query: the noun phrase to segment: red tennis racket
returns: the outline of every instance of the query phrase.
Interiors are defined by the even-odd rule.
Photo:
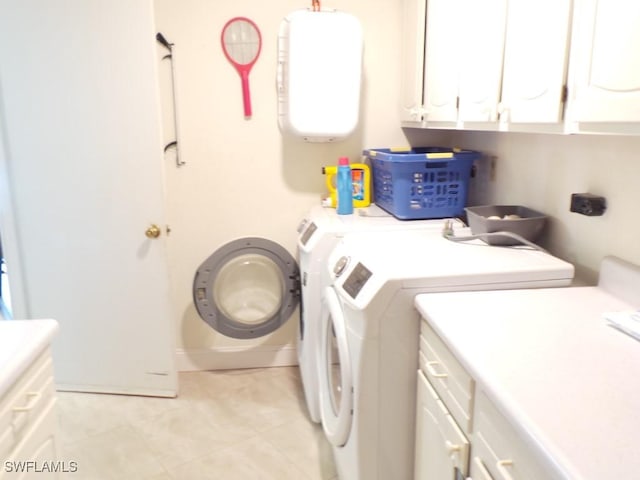
[[[245,117],[251,117],[252,113],[249,83],[249,74],[260,53],[262,43],[260,31],[254,22],[247,18],[243,17],[235,17],[228,21],[223,28],[221,35],[221,42],[224,53],[229,62],[234,66],[240,75],[242,83],[242,87],[244,111]]]

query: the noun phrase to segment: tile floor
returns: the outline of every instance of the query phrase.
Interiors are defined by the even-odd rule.
[[[338,480],[330,449],[321,428],[308,420],[298,367],[273,368],[204,372],[184,372],[179,375],[180,395],[174,399],[63,392],[58,392],[58,403],[61,461],[77,462],[78,470],[63,478],[70,480],[286,480]]]

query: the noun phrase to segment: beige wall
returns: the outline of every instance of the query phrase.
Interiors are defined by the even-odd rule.
[[[278,129],[275,81],[278,30],[281,20],[294,10],[307,7],[310,2],[283,0],[260,2],[253,0],[215,1],[191,0],[155,0],[157,29],[174,45],[181,156],[186,165],[177,169],[167,157],[167,187],[169,218],[172,229],[169,245],[174,301],[178,309],[178,347],[188,350],[199,349],[226,350],[294,343],[296,323],[291,320],[286,326],[265,339],[253,341],[233,340],[217,334],[198,317],[191,300],[191,285],[196,268],[215,250],[232,239],[248,236],[266,237],[281,244],[295,254],[296,227],[308,209],[318,202],[325,185],[320,166],[336,163],[339,156],[348,155],[355,161],[363,148],[406,144],[396,112],[400,78],[397,66],[400,41],[400,9],[396,0],[322,2],[324,6],[338,9],[356,15],[363,24],[365,49],[361,123],[356,133],[346,141],[334,144],[308,144],[282,136]],[[263,50],[250,75],[253,116],[249,121],[243,118],[240,78],[224,57],[219,41],[220,32],[226,21],[235,16],[246,16],[255,21],[262,33]],[[169,63],[165,61],[161,74],[167,142],[172,140]]]
[[[615,255],[633,263],[640,264],[638,212],[637,208],[640,203],[640,189],[637,182],[640,177],[640,138],[608,135],[556,135],[480,132],[439,132],[412,130],[407,133],[413,144],[429,144],[433,135],[448,135],[445,143],[480,150],[488,157],[495,156],[495,181],[488,180],[490,171],[480,172],[470,194],[470,202],[477,204],[517,204],[540,210],[551,217],[548,229],[541,243],[557,255],[573,263],[579,276],[590,284],[596,281],[600,263],[604,255]],[[585,192],[605,196],[608,210],[601,217],[588,217],[569,211],[571,194]]]
[[[186,350],[231,351],[267,347],[292,346],[295,333],[295,321],[265,339],[252,341],[233,340],[214,333],[197,315],[191,302],[191,286],[195,270],[204,259],[224,243],[243,236],[261,236],[279,242],[294,254],[297,224],[309,207],[315,204],[324,189],[320,166],[333,163],[343,154],[357,160],[362,149],[406,144],[405,132],[413,145],[453,145],[476,149],[496,158],[495,179],[490,181],[486,163],[471,187],[470,203],[503,203],[528,205],[552,216],[543,244],[558,255],[576,264],[578,274],[589,282],[595,281],[601,257],[610,253],[639,264],[637,215],[640,138],[613,136],[574,136],[427,130],[401,130],[396,108],[400,87],[400,6],[396,0],[326,2],[322,5],[355,14],[361,21],[365,32],[364,80],[361,123],[357,133],[346,141],[335,144],[307,144],[282,136],[278,130],[275,82],[278,25],[285,15],[307,4],[295,0],[254,1],[155,0],[157,28],[175,45],[174,56],[176,71],[181,153],[186,165],[178,169],[167,161],[167,192],[172,233],[169,246],[174,301],[178,309],[178,347]],[[254,115],[250,121],[243,118],[239,78],[222,54],[218,38],[223,24],[233,16],[246,16],[256,21],[263,35],[263,51],[250,77]],[[609,208],[603,217],[587,217],[569,212],[570,194],[579,191],[606,196]],[[167,61],[162,74],[167,142],[173,139]]]

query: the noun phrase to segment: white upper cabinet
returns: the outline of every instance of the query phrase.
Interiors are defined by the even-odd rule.
[[[459,49],[460,39],[457,24],[459,14],[460,0],[428,0],[427,5],[426,30],[424,70],[424,120],[434,122],[456,122],[458,118],[459,72]]]
[[[428,122],[443,122],[452,123],[468,121],[495,121],[497,117],[497,106],[500,95],[506,9],[506,0],[427,0],[424,72],[424,119]]]
[[[562,123],[564,90],[566,82],[570,31],[571,0],[537,0],[536,2],[524,1],[510,1],[508,7],[501,101],[498,107],[501,125],[513,123]]]
[[[412,70],[405,66],[404,73],[412,75],[410,89],[411,101],[406,101],[404,120],[422,127],[543,132],[591,132],[640,134],[640,1],[616,0],[405,0],[405,6],[405,34],[414,49],[405,54],[405,59],[418,58]],[[422,11],[426,16],[426,23],[415,19]],[[422,81],[422,104],[418,92],[419,85]],[[418,53],[424,48],[424,58]]]
[[[454,66],[459,65],[459,122],[495,122],[498,118],[497,106],[500,98],[505,31],[505,21],[507,10],[507,0],[458,0],[455,9],[455,22],[447,22],[446,26],[450,36],[457,38],[459,51],[457,60],[448,60]],[[427,49],[427,59],[430,53]]]
[[[576,0],[572,43],[571,88],[570,93],[572,101],[570,119],[575,122],[640,122],[640,2],[625,0]],[[635,133],[640,133],[636,125]]]
[[[412,122],[421,121],[424,112],[423,105],[423,86],[425,27],[425,18],[426,0],[403,0],[402,49],[401,53],[402,57],[402,80],[400,96],[400,120]]]
[[[561,122],[563,110],[563,94],[566,81],[571,0],[542,0],[535,2],[516,0],[428,0],[426,10],[424,93],[424,120],[432,125],[464,127],[469,126],[493,129],[509,129],[511,123]]]
[[[563,131],[563,120],[567,74],[572,6],[572,0],[540,0],[536,1],[494,0],[426,0],[426,28],[424,34],[423,117],[403,120],[422,120],[423,125],[435,127],[531,131]]]

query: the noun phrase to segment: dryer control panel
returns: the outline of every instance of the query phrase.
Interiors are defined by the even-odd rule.
[[[312,236],[317,230],[318,228],[315,222],[311,222],[306,228],[300,238],[300,241],[303,246],[306,246],[308,242]]]
[[[372,275],[372,272],[361,263],[359,262],[345,281],[342,287],[354,300],[358,294],[369,279]]]

